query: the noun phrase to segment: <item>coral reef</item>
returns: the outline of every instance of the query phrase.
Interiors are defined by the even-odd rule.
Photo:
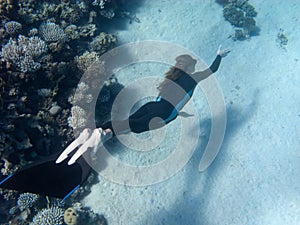
[[[62,42],[66,41],[66,35],[63,29],[58,25],[52,22],[48,22],[46,23],[42,23],[39,28],[39,33],[44,41],[49,42],[63,41]]]
[[[91,65],[99,59],[99,57],[97,53],[95,52],[90,52],[86,51],[80,56],[76,56],[74,59],[77,66],[79,70],[83,71],[82,72],[87,70]]]
[[[60,17],[61,19],[65,20],[65,21],[73,24],[79,22],[81,18],[86,10],[86,9],[83,4],[81,8],[79,5],[75,4],[70,7],[69,4],[61,4],[62,7],[61,12],[62,10]]]
[[[101,32],[98,36],[94,38],[92,42],[90,43],[90,47],[89,45],[91,51],[96,52],[100,54],[102,54],[106,52],[108,50],[113,46],[116,44],[117,40],[116,36],[111,34],[108,34],[104,32]]]
[[[114,18],[115,14],[114,10],[112,9],[108,9],[110,10],[102,10],[100,11],[100,15],[106,18],[110,19]]]
[[[70,24],[72,25],[70,25],[65,28],[65,32],[67,37],[68,38],[72,40],[75,40],[80,38],[80,36],[78,28],[76,25]]]
[[[14,4],[13,0],[1,0],[0,3],[0,15],[8,15],[12,13],[14,9],[14,5],[12,4]]]
[[[39,20],[39,18],[37,14],[33,11],[36,9],[37,5],[35,1],[33,0],[26,0],[22,1],[17,1],[18,7],[18,11],[17,9],[18,15],[24,22],[28,23],[32,23]]]
[[[79,105],[83,102],[83,104],[90,103],[92,102],[93,98],[93,96],[92,95],[88,93],[89,86],[85,83],[84,82],[80,82],[77,87],[76,92],[74,95],[70,96],[68,100],[71,104],[76,105],[80,104]]]
[[[110,2],[110,0],[95,0],[91,3],[95,6],[99,6],[101,9],[104,9],[105,4],[108,2]]]
[[[29,224],[31,225],[47,225],[51,224],[59,225],[63,224],[63,219],[64,211],[62,208],[56,207],[50,207],[52,208],[41,209],[43,210],[39,211],[37,215],[35,215],[32,221],[33,222]]]
[[[83,90],[76,92],[77,96],[70,97],[74,91],[84,71],[104,53],[116,44],[117,39],[115,35],[103,32],[108,29],[106,22],[118,18],[130,19],[132,14],[123,10],[124,2],[105,0],[101,1],[93,0],[43,0],[39,1],[31,0],[0,0],[0,41],[1,45],[0,60],[0,179],[2,181],[2,174],[6,176],[25,166],[30,162],[41,159],[63,149],[73,138],[73,130],[87,122],[88,117],[81,102],[89,103],[95,101],[88,90],[99,87],[100,80],[88,85],[81,84],[77,87]],[[7,212],[0,213],[0,223],[5,220],[9,224],[29,224],[35,218],[31,224],[43,224],[42,217],[49,217],[51,209],[60,208],[64,212],[66,208],[72,207],[69,203],[66,207],[58,201],[51,200],[47,203],[41,196],[34,204],[35,196],[28,193],[21,195],[14,191],[8,190],[0,190],[0,206],[6,205]],[[98,119],[102,120],[107,117],[113,98],[123,86],[116,82],[107,83],[99,97],[99,101],[101,112]],[[94,214],[87,209],[77,210],[79,224],[105,224],[102,216]],[[69,201],[79,201],[89,192],[92,181],[89,184],[77,190],[71,197]]]
[[[86,24],[88,25],[81,26],[79,30],[79,33],[81,37],[92,37],[94,36],[96,31],[97,31],[97,28],[95,24]]]
[[[17,41],[10,39],[8,43],[5,46],[4,45],[0,54],[3,59],[7,61],[11,62],[18,67],[19,70],[25,73],[28,72],[34,71],[40,68],[41,66],[39,59],[40,56],[47,51],[47,47],[45,43],[40,38],[36,37],[32,37],[28,38],[22,35],[19,35]]]
[[[75,202],[77,203],[73,203],[72,208],[77,214],[77,220],[76,220],[78,224],[82,224],[97,225],[107,225],[107,222],[105,218],[101,215],[95,213],[88,208],[83,207],[81,203],[79,202]]]
[[[18,166],[14,166],[13,163],[9,162],[7,159],[2,157],[2,159],[4,162],[3,168],[1,168],[1,173],[4,175],[10,175],[17,171],[18,170]]]
[[[6,22],[4,26],[7,33],[12,36],[12,35],[19,34],[20,30],[21,32],[22,26],[19,22],[15,21],[8,21],[10,22]]]
[[[219,1],[223,6],[223,12],[224,18],[228,21],[235,27],[236,27],[235,32],[235,34],[231,37],[235,40],[244,40],[258,33],[258,27],[256,26],[256,22],[254,18],[257,14],[254,7],[249,3],[248,4],[248,0],[226,0],[224,1]]]
[[[71,115],[68,119],[68,125],[74,129],[74,130],[85,127],[86,126],[87,118],[87,114],[84,110],[84,109],[76,105],[71,108]]]
[[[29,193],[23,193],[21,194],[20,194],[17,201],[17,205],[18,205],[21,211],[22,211],[33,206],[36,202],[37,201],[39,196],[35,194]]]

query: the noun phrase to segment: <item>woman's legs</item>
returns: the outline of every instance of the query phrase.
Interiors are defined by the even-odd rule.
[[[169,117],[174,108],[171,104],[167,104],[166,100],[164,102],[160,101],[161,102],[152,102],[148,103],[143,106],[126,120],[113,122],[114,126],[112,126],[112,122],[110,121],[104,124],[101,128],[97,128],[92,131],[89,129],[85,129],[76,140],[69,145],[63,152],[56,161],[56,163],[60,163],[68,157],[68,154],[78,147],[79,148],[69,161],[68,164],[71,165],[90,148],[92,148],[92,154],[96,154],[95,153],[99,146],[99,143],[103,144],[106,141],[115,135],[128,133],[131,131],[136,133],[140,133],[152,129],[156,129],[161,127],[166,124],[164,120]],[[170,119],[167,123],[171,121]]]
[[[101,126],[104,130],[108,129],[112,131],[114,136],[117,135],[129,133],[129,132],[140,133],[147,131],[151,129],[156,129],[161,127],[165,125],[165,123],[163,119],[167,117],[169,113],[167,113],[173,109],[166,108],[170,106],[163,104],[160,102],[149,102],[144,105],[131,115],[130,115],[128,119],[119,121],[108,122]]]

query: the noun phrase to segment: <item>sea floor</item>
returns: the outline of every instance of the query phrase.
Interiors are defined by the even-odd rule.
[[[244,41],[233,41],[229,36],[234,33],[234,29],[222,16],[222,6],[211,0],[201,1],[146,0],[141,2],[135,14],[141,22],[129,24],[126,29],[117,31],[120,43],[125,43],[146,40],[160,40],[175,43],[182,46],[200,57],[209,65],[213,60],[219,45],[232,50],[230,54],[222,60],[221,66],[215,75],[225,98],[227,117],[227,127],[224,140],[219,154],[211,166],[203,172],[198,172],[198,165],[208,140],[211,124],[209,107],[200,88],[196,89],[193,98],[193,102],[199,112],[201,128],[198,145],[190,161],[177,173],[167,180],[150,186],[135,187],[118,184],[99,175],[100,182],[92,187],[92,191],[83,201],[84,205],[89,206],[96,212],[103,214],[111,225],[163,225],[179,225],[254,224],[294,224],[300,224],[300,141],[299,137],[300,117],[300,93],[299,89],[300,53],[299,31],[300,19],[299,13],[300,7],[296,0],[282,1],[277,0],[271,1],[250,0],[258,13],[256,21],[260,31],[258,35]],[[156,160],[163,158],[170,150],[166,147],[174,145],[173,131],[177,136],[180,117],[169,126],[168,134],[159,151],[154,151],[146,158]],[[143,65],[130,66],[117,74],[119,82],[128,85],[140,75],[143,76]],[[138,152],[133,154],[127,151],[118,152],[117,148],[123,149],[118,143],[112,142],[107,145],[117,152],[116,156],[121,160],[144,164],[143,158]],[[276,40],[281,29],[288,39],[288,43],[285,48],[280,46]],[[152,66],[149,73],[162,76],[166,71],[159,67]]]

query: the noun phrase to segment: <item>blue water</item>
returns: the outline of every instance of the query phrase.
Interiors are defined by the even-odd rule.
[[[196,89],[191,100],[182,110],[183,114],[162,129],[135,135],[131,134],[108,141],[100,150],[107,149],[109,154],[99,160],[100,164],[94,167],[99,174],[99,182],[91,186],[91,192],[79,201],[96,213],[104,215],[108,224],[117,225],[241,225],[283,225],[300,225],[300,129],[300,93],[299,89],[300,53],[299,31],[300,19],[300,6],[296,0],[281,1],[277,0],[270,1],[248,0],[258,13],[255,18],[257,29],[243,40],[234,39],[236,28],[223,18],[223,1],[203,0],[178,1],[174,0],[138,0],[124,4],[124,8],[132,13],[124,17],[95,21],[99,29],[116,35],[119,43],[114,47],[119,47],[129,43],[146,43],[135,48],[131,46],[121,53],[129,63],[113,70],[118,81],[125,86],[114,106],[113,113],[116,117],[124,118],[139,106],[149,101],[155,100],[158,93],[156,87],[175,60],[176,55],[189,54],[198,60],[195,71],[202,71],[214,61],[219,45],[232,51],[222,61],[218,71],[211,77],[201,82]],[[226,130],[213,139],[213,144],[221,143],[221,147],[216,149],[208,148],[208,153],[216,152],[216,158],[211,161],[204,153],[213,135],[222,129],[213,130],[214,124],[226,123]],[[80,80],[78,76],[71,76],[65,88],[76,87]],[[76,48],[81,54],[87,49],[78,50],[91,39],[83,39]],[[209,163],[204,171],[198,171],[201,159]],[[52,53],[60,61],[67,61],[74,57],[62,58]],[[87,218],[83,224],[92,223]],[[51,88],[44,84],[42,88]]]
[[[189,1],[185,3],[177,1],[144,1],[137,14],[142,23],[134,23],[125,30],[117,31],[122,43],[146,40],[160,40],[179,44],[199,56],[209,65],[212,61],[218,45],[222,44],[224,48],[229,48],[233,51],[223,59],[219,70],[215,75],[224,94],[227,114],[227,127],[224,140],[220,152],[212,165],[201,174],[198,170],[199,162],[209,138],[211,123],[209,107],[201,90],[197,90],[192,99],[199,112],[201,129],[200,142],[188,164],[172,178],[159,184],[139,188],[116,185],[102,178],[99,186],[94,187],[92,194],[85,199],[84,203],[100,211],[105,211],[110,221],[117,224],[264,224],[299,224],[299,194],[300,188],[299,175],[299,108],[299,53],[298,30],[299,24],[298,5],[294,0],[283,3],[279,1],[268,2],[250,1],[258,13],[255,19],[260,31],[249,39],[242,41],[233,41],[229,36],[234,33],[233,27],[222,18],[222,7],[213,1]],[[120,73],[119,78],[123,83],[132,84],[132,78],[139,80],[141,67],[129,69]],[[278,36],[282,32],[288,39],[288,45],[280,46]],[[155,75],[162,73],[154,69],[149,72]],[[107,206],[99,206],[104,198]],[[170,138],[165,141],[174,144],[174,139]],[[99,200],[94,199],[99,195]]]

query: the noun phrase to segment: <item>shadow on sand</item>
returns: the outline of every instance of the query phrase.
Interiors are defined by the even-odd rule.
[[[142,224],[148,225],[153,224],[151,221],[159,222],[160,225],[166,225],[170,224],[177,225],[187,224],[194,225],[209,225],[211,220],[210,218],[214,216],[214,212],[208,212],[206,207],[210,201],[212,193],[211,192],[211,187],[215,187],[216,184],[215,177],[222,175],[222,168],[227,167],[228,158],[230,150],[229,148],[233,141],[232,136],[237,133],[241,126],[245,125],[253,115],[257,109],[257,96],[255,96],[253,102],[245,109],[239,110],[241,109],[231,106],[231,105],[227,107],[227,127],[225,137],[220,151],[217,157],[211,166],[207,170],[202,173],[198,172],[199,163],[204,150],[208,142],[209,135],[209,130],[211,129],[211,119],[206,119],[201,122],[201,129],[205,129],[207,131],[208,135],[202,136],[199,137],[199,144],[193,156],[187,165],[183,172],[185,177],[184,191],[179,193],[174,192],[179,196],[172,208],[163,210],[156,214],[152,215],[148,215]]]

